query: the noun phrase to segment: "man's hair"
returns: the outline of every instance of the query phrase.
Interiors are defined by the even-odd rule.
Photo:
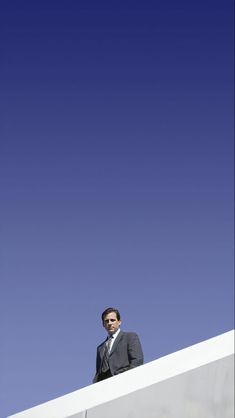
[[[105,310],[102,314],[101,316],[102,320],[103,323],[105,318],[109,313],[113,312],[116,313],[117,320],[119,321],[121,319],[120,314],[118,310],[118,309],[110,307],[106,309]]]

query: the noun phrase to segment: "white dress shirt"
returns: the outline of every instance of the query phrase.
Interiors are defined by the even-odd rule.
[[[109,352],[111,352],[114,342],[118,335],[120,331],[120,327],[114,334],[112,334],[111,342],[109,350]]]

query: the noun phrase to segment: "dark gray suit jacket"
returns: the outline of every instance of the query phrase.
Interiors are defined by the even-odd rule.
[[[109,356],[109,365],[111,374],[115,375],[136,367],[143,364],[143,353],[141,345],[137,334],[132,332],[126,332],[120,331],[113,344],[112,349]],[[97,382],[98,377],[99,373],[100,375],[105,346],[107,339],[97,347],[96,368],[96,374],[93,380],[93,383]]]

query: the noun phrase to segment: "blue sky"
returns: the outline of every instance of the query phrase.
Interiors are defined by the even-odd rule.
[[[0,418],[7,416],[90,384],[94,374],[96,347],[106,336],[99,317],[107,306],[119,307],[123,321],[121,329],[138,332],[147,362],[234,328],[233,315],[233,4],[231,0],[163,1],[25,1],[1,1],[1,66],[0,177],[1,181],[0,268],[1,279]]]

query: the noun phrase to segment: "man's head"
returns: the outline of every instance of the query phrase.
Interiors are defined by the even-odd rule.
[[[104,328],[105,328],[109,335],[111,335],[115,333],[119,328],[121,324],[121,320],[119,311],[117,309],[113,308],[107,308],[102,314],[102,320]]]

